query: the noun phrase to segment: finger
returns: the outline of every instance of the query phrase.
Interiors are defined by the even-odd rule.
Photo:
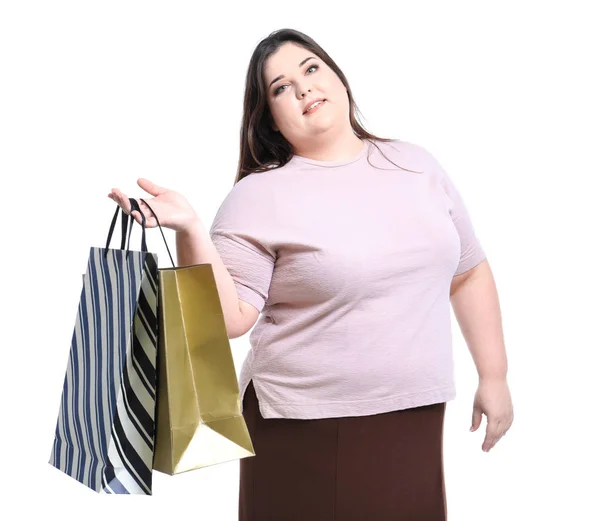
[[[136,210],[133,210],[131,214],[138,224],[142,224],[142,218],[140,214],[141,213]],[[146,227],[148,223],[146,218]],[[144,215],[145,218],[147,216]]]
[[[156,226],[157,222],[156,218],[155,218],[154,214],[148,205],[145,201],[140,200],[140,207],[144,213],[145,217],[146,215],[146,220],[147,226],[152,227]]]
[[[510,425],[506,422],[502,422],[499,427],[499,430],[498,439],[500,439],[506,435],[510,427]]]
[[[502,427],[501,422],[488,422],[486,433],[486,437],[482,446],[483,450],[488,452],[499,440],[502,435],[503,428]]]
[[[493,441],[495,437],[493,433],[492,432],[491,426],[489,420],[488,422],[486,432],[486,433],[483,444],[482,445],[482,449],[486,452],[488,452],[491,448],[493,444]]]
[[[156,221],[148,210],[145,209],[140,205],[145,218],[145,225],[148,229],[156,226]],[[132,213],[135,220],[141,225],[142,221],[140,213],[135,209]]]
[[[474,408],[472,416],[472,425],[470,430],[473,431],[471,432],[476,431],[479,427],[481,423],[482,419],[482,413],[479,409],[475,408]]]
[[[129,201],[129,198],[119,190],[113,187],[112,192],[116,198],[117,203],[118,203],[125,212],[126,214],[130,214],[131,212],[131,205]]]
[[[493,437],[488,438],[487,436],[482,446],[482,450],[486,452],[488,452],[493,448],[497,441],[497,438]]]
[[[488,418],[487,426],[486,431],[486,437],[485,435],[486,440],[490,440],[496,437],[499,431],[497,422],[492,421]]]
[[[152,195],[157,196],[162,194],[168,191],[166,188],[159,186],[144,178],[139,178],[137,182],[140,187]]]
[[[496,437],[495,437],[487,442],[487,444],[484,444],[483,449],[484,451],[489,452],[492,448],[496,446],[496,445],[500,440],[504,434],[500,434]]]
[[[112,192],[108,194],[108,196],[109,198],[120,206],[121,206],[120,201],[118,197],[115,193]]]
[[[486,436],[485,440],[482,446],[482,449],[487,452],[496,445],[497,441],[499,440],[499,436],[498,435],[494,435],[492,436]]]
[[[113,189],[109,196],[118,203],[125,212],[127,214],[132,216],[138,224],[142,225],[142,219],[140,213],[137,211],[131,211],[131,204],[128,197],[117,189]],[[136,200],[146,219],[146,227],[153,227],[157,225],[150,211],[145,209],[142,205],[141,201],[136,199]]]

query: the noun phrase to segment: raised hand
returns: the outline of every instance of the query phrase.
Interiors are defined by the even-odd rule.
[[[141,178],[137,180],[139,186],[154,197],[150,198],[144,198],[152,208],[159,220],[161,226],[178,231],[186,231],[199,224],[200,220],[196,213],[185,198],[179,193],[157,185],[146,179]],[[117,188],[113,188],[107,196],[117,203],[127,214],[131,214],[140,225],[143,220],[137,211],[131,212],[131,205],[128,197]],[[147,228],[157,227],[157,221],[146,204],[136,199],[145,217]]]

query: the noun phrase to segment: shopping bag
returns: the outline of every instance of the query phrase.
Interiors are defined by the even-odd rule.
[[[120,250],[109,248],[119,208],[113,218],[105,248],[91,247],[72,339],[53,444],[49,463],[94,491],[103,493],[152,495],[152,464],[155,432],[157,319],[158,262],[156,254],[147,252],[144,226],[142,226],[142,251],[129,251],[129,240],[134,219],[130,223],[127,251],[124,251],[128,216],[122,212],[122,241]],[[131,198],[132,205],[138,204]]]
[[[153,469],[171,475],[255,455],[251,439],[241,411],[240,391],[222,309],[211,263],[176,268],[169,252],[173,268],[159,268],[159,300],[158,309],[159,325],[157,375],[157,417]],[[147,202],[142,200],[153,214],[162,233],[157,216]]]

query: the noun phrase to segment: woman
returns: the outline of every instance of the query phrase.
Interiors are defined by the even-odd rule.
[[[250,61],[246,83],[239,167],[236,180],[208,232],[182,195],[142,179],[138,184],[153,196],[151,205],[164,226],[176,230],[178,265],[212,263],[230,339],[250,331],[251,348],[239,378],[243,410],[257,456],[240,460],[239,520],[412,520],[446,520],[443,462],[443,426],[446,402],[455,397],[450,329],[450,300],[474,358],[481,379],[474,403],[472,430],[478,429],[483,412],[489,418],[484,448],[487,452],[510,427],[513,416],[496,294],[487,261],[459,193],[438,161],[424,148],[405,141],[379,138],[367,132],[355,119],[356,108],[347,79],[330,57],[311,38],[288,28],[271,34],[258,45]],[[129,212],[128,196],[115,189],[109,196]],[[157,223],[146,206],[141,205],[149,228]]]

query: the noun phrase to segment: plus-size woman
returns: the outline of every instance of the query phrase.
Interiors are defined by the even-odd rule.
[[[240,459],[239,521],[443,521],[446,517],[443,453],[443,428],[446,403],[455,397],[450,309],[452,305],[479,372],[480,383],[474,402],[472,425],[476,431],[485,412],[488,422],[484,450],[488,451],[510,427],[513,417],[497,297],[487,257],[476,235],[463,200],[446,171],[426,148],[404,140],[380,138],[366,131],[358,121],[349,82],[330,56],[311,37],[289,29],[274,32],[258,44],[251,58],[246,79],[238,172],[233,188],[222,203],[208,231],[183,196],[141,178],[139,185],[154,196],[152,207],[163,225],[176,230],[178,265],[212,263],[230,339],[250,332],[251,347],[240,374],[241,404],[257,456]],[[116,189],[109,196],[130,212],[127,196]],[[146,206],[140,204],[150,228],[157,223]]]

